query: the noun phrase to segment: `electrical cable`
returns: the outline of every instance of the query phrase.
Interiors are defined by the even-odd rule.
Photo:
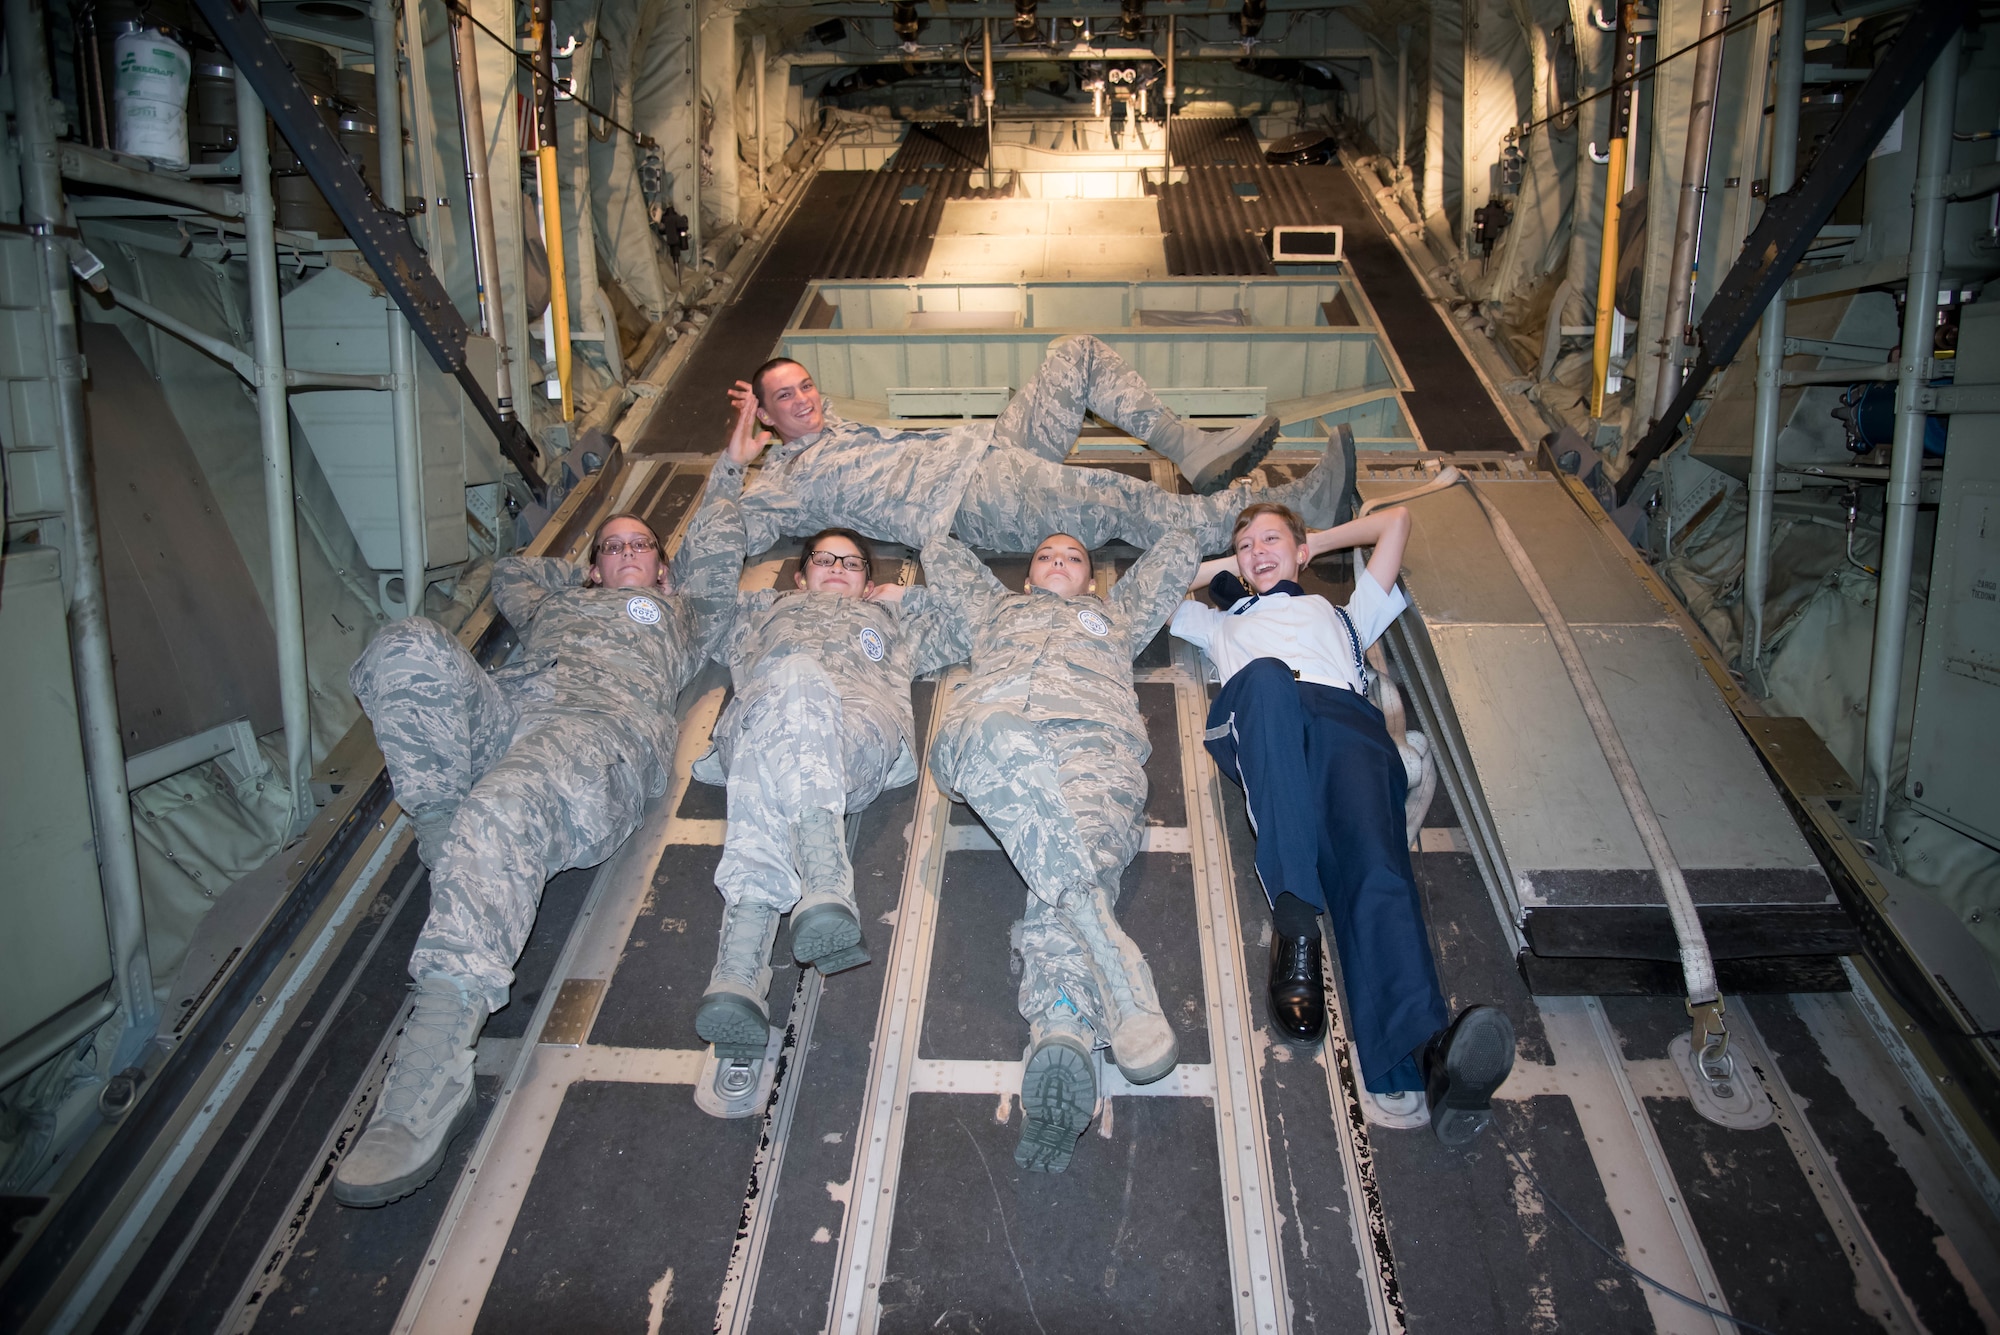
[[[1624,86],[1636,84],[1661,67],[1697,49],[1708,42],[1720,39],[1746,25],[1762,14],[1778,6],[1783,0],[1768,0],[1763,4],[1734,20],[1708,36],[1701,38],[1637,70],[1625,79],[1615,80],[1604,89],[1584,97],[1540,119],[1517,127],[1517,134],[1524,138],[1535,129],[1572,114],[1585,105],[1617,93]]]
[[[1511,1148],[1495,1123],[1490,1129],[1508,1160],[1527,1180],[1544,1202],[1585,1241],[1623,1271],[1671,1298],[1701,1312],[1731,1323],[1741,1330],[1757,1335],[1778,1335],[1771,1329],[1695,1299],[1672,1288],[1631,1265],[1581,1224],[1545,1186],[1527,1165],[1524,1157]]]
[[[574,102],[586,112],[629,136],[641,147],[657,147],[657,143],[648,136],[625,125],[585,100],[573,90],[573,79],[568,81],[543,74],[528,56],[516,49],[515,44],[483,23],[459,0],[445,0],[448,11],[466,18],[476,28],[506,48],[520,67],[528,72],[531,78],[545,82],[559,94]]]

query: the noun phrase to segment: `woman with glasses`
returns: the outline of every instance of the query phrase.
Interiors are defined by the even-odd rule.
[[[431,909],[409,963],[417,998],[370,1122],[336,1172],[333,1195],[348,1205],[381,1205],[414,1192],[434,1175],[471,1104],[473,1045],[487,1015],[507,1005],[516,960],[533,925],[545,881],[560,870],[601,863],[635,830],[646,801],[664,792],[677,745],[677,698],[721,636],[740,579],[744,530],[735,504],[705,504],[669,567],[654,529],[639,515],[615,515],[601,524],[586,564],[551,558],[503,557],[494,566],[491,593],[522,642],[518,664],[488,674],[444,626],[415,615],[384,628],[352,668],[350,684],[372,721],[398,800],[415,825],[419,854],[431,870]]]
[[[1064,1171],[1093,1115],[1097,1096],[1092,1050],[1106,1044],[1125,1078],[1138,1085],[1165,1077],[1178,1060],[1175,1036],[1161,1009],[1148,965],[1113,913],[1125,869],[1141,845],[1147,789],[1144,765],[1151,748],[1133,684],[1132,662],[1166,623],[1199,563],[1195,537],[1184,531],[1169,533],[1102,597],[1094,590],[1092,561],[1081,541],[1067,534],[1050,535],[1033,551],[1025,590],[1012,593],[960,543],[947,537],[923,549],[930,586],[961,608],[970,640],[971,677],[953,689],[929,757],[938,782],[974,807],[1032,891],[1014,937],[1024,961],[1018,1005],[1031,1030],[1021,1094],[1025,1117],[1015,1160],[1033,1171]]]
[[[727,788],[728,825],[716,881],[725,901],[716,962],[695,1022],[697,1032],[723,1062],[750,1062],[762,1057],[768,1040],[768,963],[781,914],[791,913],[791,950],[799,964],[832,974],[867,962],[844,832],[844,815],[865,808],[882,791],[914,781],[917,771],[910,685],[913,677],[964,657],[962,637],[954,617],[921,588],[874,584],[868,540],[850,530],[828,529],[805,539],[794,591],[760,590],[738,594],[734,628],[717,657],[728,665],[736,691],[713,730],[714,745],[694,766],[695,777]]]

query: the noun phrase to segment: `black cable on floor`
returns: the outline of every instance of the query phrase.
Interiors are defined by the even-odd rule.
[[[1631,1265],[1581,1224],[1543,1184],[1527,1165],[1525,1159],[1510,1146],[1495,1124],[1490,1131],[1509,1161],[1527,1180],[1544,1202],[1580,1236],[1621,1270],[1675,1300],[1702,1312],[1731,1323],[1741,1330],[1757,1335],[1778,1335],[1768,1328],[1729,1313],[1676,1290]]]

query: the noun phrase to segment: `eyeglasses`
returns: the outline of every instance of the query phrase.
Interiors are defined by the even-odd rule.
[[[659,547],[658,541],[650,537],[637,536],[627,539],[614,538],[602,541],[598,545],[597,550],[600,555],[616,558],[624,556],[628,552],[640,556],[656,551]]]
[[[823,569],[831,569],[837,564],[848,573],[865,573],[869,567],[866,559],[858,555],[842,555],[826,550],[815,550],[809,554],[808,559],[813,566]]]

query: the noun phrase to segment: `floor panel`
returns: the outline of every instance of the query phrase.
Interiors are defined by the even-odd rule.
[[[902,1182],[888,1266],[881,1285],[882,1332],[951,1331],[1143,1332],[1228,1329],[1232,1310],[1211,1109],[1206,1100],[1149,1098],[1117,1099],[1110,1125],[1087,1132],[1067,1173],[1049,1174],[1022,1171],[1012,1158],[1022,1123],[1017,1103],[1003,1123],[990,1097],[919,1094],[912,1097]]]

